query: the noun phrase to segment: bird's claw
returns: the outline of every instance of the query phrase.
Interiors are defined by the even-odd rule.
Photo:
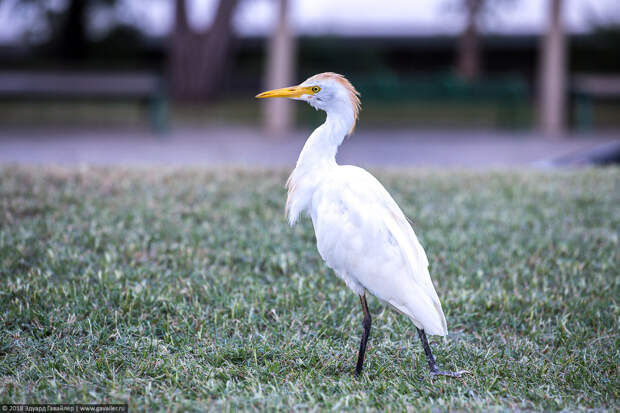
[[[472,374],[470,371],[466,370],[462,370],[454,372],[443,371],[436,369],[438,370],[431,371],[430,374],[431,378],[433,378],[436,376],[445,376],[450,377],[459,378],[466,374]]]

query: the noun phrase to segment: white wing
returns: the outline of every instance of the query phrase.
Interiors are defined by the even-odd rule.
[[[428,270],[428,260],[408,221],[396,203],[385,189],[371,174],[360,168],[352,166],[336,167],[338,172],[322,182],[312,197],[311,214],[317,239],[318,250],[324,260],[356,293],[361,294],[365,289],[410,317],[416,326],[430,334],[447,335],[447,326],[440,302],[433,285]]]

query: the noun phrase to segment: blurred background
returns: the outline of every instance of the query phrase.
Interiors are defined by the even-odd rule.
[[[291,164],[311,129],[321,123],[324,115],[301,103],[282,100],[256,101],[253,96],[263,90],[296,84],[317,72],[332,71],[346,75],[362,94],[363,111],[357,128],[360,139],[342,156],[370,164],[429,164],[453,165],[546,163],[560,159],[582,162],[585,155],[613,159],[620,130],[620,3],[616,0],[341,0],[0,0],[0,162],[184,163]]]

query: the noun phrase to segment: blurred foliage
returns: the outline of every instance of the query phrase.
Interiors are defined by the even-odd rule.
[[[148,42],[141,30],[131,25],[123,23],[117,25],[109,30],[106,35],[92,42],[92,50],[90,54],[92,58],[99,59],[110,57],[120,60],[132,60],[138,62],[142,61],[142,65],[148,65],[154,53],[153,47]],[[160,60],[161,50],[154,50],[158,60]]]
[[[26,30],[23,40],[30,46],[34,48],[35,53],[43,55],[53,59],[70,60],[84,60],[105,45],[103,53],[119,56],[129,56],[143,47],[143,35],[139,28],[112,20],[112,25],[102,39],[97,39],[92,36],[92,27],[91,21],[94,14],[105,12],[109,14],[113,12],[118,0],[67,0],[65,7],[58,7],[56,3],[50,0],[21,0],[13,6],[12,14],[19,17],[23,13],[39,16],[39,22]]]
[[[571,41],[570,58],[571,70],[579,72],[610,73],[620,73],[620,45],[620,23],[597,25],[591,34],[586,36],[577,36]]]
[[[528,125],[536,85],[539,38],[533,35],[515,36],[494,35],[481,37],[483,78],[466,88],[454,78],[457,36],[406,37],[306,36],[297,38],[298,61],[296,78],[302,80],[316,73],[331,71],[346,74],[362,93],[364,104],[373,104],[384,113],[401,113],[402,102],[407,102],[410,108],[421,108],[420,101],[429,100],[429,107],[440,101],[447,103],[447,108],[471,105],[479,106],[482,124]],[[70,5],[80,3],[84,8],[82,18],[96,8],[110,10],[121,4],[114,0],[71,0],[66,9],[54,9],[50,0],[24,0],[18,3],[18,9],[35,8],[43,15],[49,32],[45,41],[32,48],[13,53],[7,48],[0,50],[0,62],[4,69],[47,69],[66,68],[92,70],[111,70],[144,69],[166,72],[169,47],[165,38],[147,38],[139,27],[115,21],[108,31],[92,37],[83,27],[77,31],[84,35],[84,41],[76,41],[84,51],[63,43],[63,39],[81,37],[71,35]],[[571,73],[620,73],[620,23],[612,22],[595,24],[592,33],[571,36],[569,61]],[[266,39],[261,37],[241,37],[233,42],[234,55],[232,64],[228,65],[221,81],[221,94],[227,98],[226,106],[238,99],[245,99],[262,89]],[[617,109],[607,106],[601,114],[595,114],[606,125],[620,123]],[[30,38],[42,40],[42,33],[33,33],[40,27],[34,27]],[[406,117],[424,119],[425,110]],[[498,111],[487,110],[499,100],[501,104]],[[518,107],[509,115],[501,108]],[[430,119],[442,119],[434,111]],[[455,116],[457,121],[468,116]],[[234,119],[234,112],[227,117]]]
[[[352,79],[371,76],[399,77],[422,73],[452,72],[455,68],[457,36],[405,37],[386,37],[314,36],[298,38],[298,78],[302,79],[323,71],[334,71],[347,74]],[[94,68],[106,68],[149,67],[159,69],[164,68],[168,52],[165,38],[147,38],[140,28],[113,19],[110,29],[94,38],[85,30],[85,51],[78,65]],[[51,8],[51,0],[21,0],[16,7],[21,10],[36,8],[43,17],[48,36],[33,31],[41,31],[41,25],[33,25],[31,38],[45,41],[28,53],[0,54],[0,59],[5,67],[55,67],[66,53],[62,53],[62,40],[76,36],[63,37],[62,32],[70,32],[69,13],[71,4],[83,4],[85,12],[80,16],[88,15],[88,10],[103,9],[112,10],[115,6],[116,0],[71,0],[65,9]],[[481,38],[483,75],[519,75],[531,85],[535,82],[539,40],[537,36],[524,36],[488,35]],[[620,23],[596,23],[591,34],[572,35],[570,43],[570,62],[572,71],[587,72],[620,72]],[[222,83],[227,94],[239,92],[244,94],[261,88],[266,42],[264,38],[244,37],[236,40],[234,60]],[[492,13],[495,7],[487,7],[484,13]]]

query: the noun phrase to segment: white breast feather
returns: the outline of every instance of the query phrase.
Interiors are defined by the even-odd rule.
[[[396,203],[378,181],[363,169],[352,166],[337,166],[337,173],[332,171],[330,180],[321,182],[315,189],[309,206],[315,230],[319,252],[327,264],[358,294],[365,289],[409,316],[416,325],[430,334],[447,335],[447,326],[440,302],[433,285],[428,270],[428,261],[425,253],[408,221]]]

